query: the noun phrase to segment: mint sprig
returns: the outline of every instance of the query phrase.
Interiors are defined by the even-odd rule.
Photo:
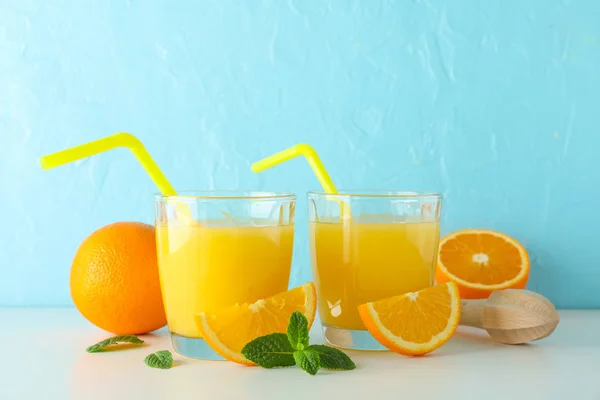
[[[152,368],[165,369],[170,369],[173,364],[173,360],[171,352],[167,350],[161,350],[163,351],[158,351],[149,355],[144,359],[144,363],[148,366]]]
[[[118,335],[120,336],[115,336],[104,340],[99,342],[94,345],[88,347],[86,350],[89,353],[101,352],[107,347],[124,343],[137,344],[143,344],[144,341],[140,339],[135,335]]]
[[[351,370],[357,368],[348,356],[340,350],[323,345],[309,345],[308,321],[304,315],[296,311],[291,316],[287,330],[287,334],[275,333],[256,338],[245,345],[241,352],[249,360],[264,368],[288,367],[296,365],[311,375],[315,375],[320,368],[332,370]]]

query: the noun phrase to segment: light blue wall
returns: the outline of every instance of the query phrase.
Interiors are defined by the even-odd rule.
[[[339,188],[433,189],[445,193],[443,231],[474,227],[499,228],[525,243],[534,261],[530,286],[563,307],[600,307],[600,253],[598,245],[600,214],[600,0],[483,0],[361,1],[277,0],[267,1],[1,0],[0,7],[0,199],[3,227],[0,231],[0,305],[71,305],[68,282],[71,258],[81,240],[99,226],[122,220],[153,221],[152,194],[156,189],[126,150],[119,150],[49,171],[41,171],[38,156],[120,131],[128,131],[139,136],[177,188],[286,190],[300,194],[293,285],[310,279],[304,193],[319,186],[301,159],[255,177],[249,170],[251,162],[303,140],[317,148]]]

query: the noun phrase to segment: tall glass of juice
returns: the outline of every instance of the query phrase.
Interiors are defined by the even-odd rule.
[[[287,193],[220,191],[198,191],[194,192],[179,192],[178,196],[155,195],[155,202],[157,249],[160,281],[168,325],[175,351],[183,356],[201,359],[221,359],[204,341],[197,326],[195,317],[198,313],[215,311],[237,303],[254,302],[259,299],[287,290],[291,267],[294,233],[295,195]]]
[[[337,347],[360,350],[385,350],[367,331],[360,318],[357,308],[360,304],[423,289],[433,284],[440,231],[441,194],[433,193],[373,191],[342,191],[335,195],[315,191],[308,193],[310,247],[313,272],[318,295],[318,308],[325,338],[328,343]]]

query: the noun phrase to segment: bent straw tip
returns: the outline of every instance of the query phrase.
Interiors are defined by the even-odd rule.
[[[265,169],[260,167],[262,166],[258,165],[259,162],[258,162],[251,164],[251,168],[252,172],[257,173],[258,173],[264,170]]]
[[[47,170],[52,168],[53,166],[48,162],[47,157],[48,156],[43,156],[39,159],[42,169]]]
[[[128,148],[139,147],[139,146],[143,147],[143,145],[141,141],[135,136],[134,135],[127,132],[119,132],[111,136],[117,141],[117,142],[119,146],[128,147]]]
[[[299,143],[284,150],[264,158],[252,164],[251,165],[251,169],[255,174],[263,171],[297,156],[301,155],[310,160],[318,158],[317,153],[312,146],[306,143]]]
[[[306,143],[301,143],[294,146],[293,147],[297,152],[306,156],[311,156],[316,155],[316,152],[314,148],[310,145]]]

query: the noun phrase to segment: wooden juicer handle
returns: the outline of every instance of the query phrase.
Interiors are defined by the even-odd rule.
[[[459,324],[478,328],[485,329],[494,341],[507,344],[520,344],[544,338],[550,335],[555,329],[559,322],[559,316],[553,304],[543,296],[532,291],[516,289],[508,289],[494,292],[487,299],[477,300],[461,300],[461,316]]]

